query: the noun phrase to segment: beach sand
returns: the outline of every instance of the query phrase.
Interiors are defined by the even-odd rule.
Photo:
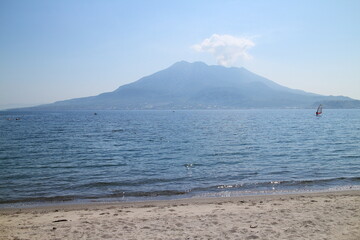
[[[18,240],[23,239],[146,239],[306,239],[360,239],[360,191],[317,193],[241,197],[192,199],[122,203],[101,203],[74,205],[45,206],[32,208],[0,209],[0,239]]]

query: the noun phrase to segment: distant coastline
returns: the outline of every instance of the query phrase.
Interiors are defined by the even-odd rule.
[[[104,93],[94,96],[72,99],[25,108],[8,109],[12,111],[22,111],[27,110],[36,111],[85,110],[169,110],[192,109],[284,109],[293,108],[304,109],[317,107],[320,103],[329,109],[345,109],[360,108],[360,101],[343,96],[325,96],[282,86],[270,80],[251,72],[244,68],[228,68],[216,65],[210,66],[200,62],[190,63],[182,60],[165,69],[140,79],[132,83],[121,86],[113,92]]]

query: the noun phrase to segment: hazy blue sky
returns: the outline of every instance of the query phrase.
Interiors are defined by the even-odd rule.
[[[180,60],[192,61],[203,61],[208,64],[243,67],[285,86],[326,95],[346,95],[360,100],[360,0],[298,0],[274,1],[240,0],[236,1],[224,0],[196,0],[162,1],[150,0],[112,1],[108,0],[96,1],[78,1],[0,0],[0,105],[49,103],[59,100],[93,95],[114,90],[121,85],[135,81],[142,77],[163,69]]]

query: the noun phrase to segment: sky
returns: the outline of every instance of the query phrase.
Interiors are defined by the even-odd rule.
[[[325,95],[342,95],[360,100],[360,1],[356,0],[208,0],[134,0],[130,1],[100,0],[63,0],[59,1],[43,0],[0,0],[0,108],[28,106],[81,97],[92,96],[113,91],[122,85],[127,84],[166,68],[179,61],[184,60],[190,62],[201,61],[211,65],[222,65],[228,67],[244,67],[255,73],[288,87]]]

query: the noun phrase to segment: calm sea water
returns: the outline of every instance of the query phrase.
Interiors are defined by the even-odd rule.
[[[251,194],[269,194],[282,192],[315,191],[360,188],[360,110],[325,110],[323,116],[316,117],[313,110],[257,110],[211,111],[99,111],[96,115],[90,111],[72,112],[0,112],[0,205],[55,202],[62,201],[98,201],[111,200],[122,201],[161,198],[224,196]]]

